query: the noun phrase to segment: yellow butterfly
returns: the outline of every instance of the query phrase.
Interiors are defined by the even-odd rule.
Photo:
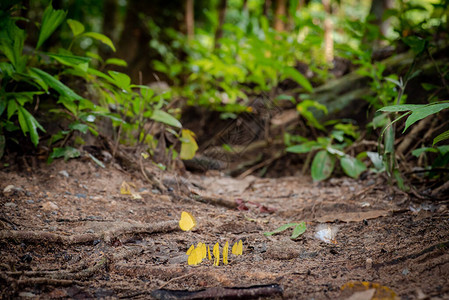
[[[202,249],[200,248],[196,248],[192,250],[188,258],[188,265],[196,265],[201,263],[202,261]]]
[[[219,244],[218,242],[214,245],[213,250],[214,260],[214,264],[215,266],[219,266],[220,257]]]
[[[227,265],[228,263],[228,252],[229,244],[227,240],[223,249],[223,264]]]
[[[239,241],[235,243],[232,247],[232,254],[237,255],[242,255],[243,250],[242,241],[243,240],[239,240]]]
[[[196,227],[197,223],[195,219],[190,213],[183,211],[181,214],[181,220],[180,218],[179,224],[180,228],[184,231],[188,231],[193,229]]]

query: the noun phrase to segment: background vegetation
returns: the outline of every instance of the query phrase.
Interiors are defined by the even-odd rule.
[[[259,120],[269,127],[276,112],[297,110],[294,123],[283,122],[280,130],[268,130],[256,140],[280,141],[292,160],[299,159],[305,172],[309,169],[314,180],[323,180],[334,174],[343,173],[356,179],[368,168],[375,172],[384,172],[404,190],[410,190],[412,181],[406,174],[414,173],[438,186],[447,181],[449,157],[447,110],[448,106],[448,31],[449,0],[396,1],[332,0],[315,1],[259,0],[97,1],[9,1],[0,3],[0,157],[6,165],[9,158],[33,152],[50,160],[61,157],[67,159],[80,156],[83,145],[98,144],[103,137],[113,140],[113,157],[120,144],[133,147],[135,153],[147,155],[163,169],[174,167],[173,161],[192,159],[207,137],[206,131],[218,132],[219,121],[236,120],[244,116]],[[193,109],[202,116],[203,126],[195,125]],[[263,110],[255,108],[256,99],[263,99]],[[217,144],[226,151],[238,145]],[[99,164],[104,164],[94,154],[87,154]],[[261,159],[271,161],[280,155]]]

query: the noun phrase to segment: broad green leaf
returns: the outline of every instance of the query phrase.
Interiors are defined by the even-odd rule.
[[[297,70],[295,68],[291,67],[287,67],[283,69],[282,79],[283,78],[290,78],[294,80],[303,87],[306,91],[311,92],[313,91],[313,88],[308,79]]]
[[[198,146],[195,140],[195,134],[191,131],[187,129],[183,129],[182,132],[181,140],[182,144],[181,145],[180,158],[185,160],[192,159],[198,149]]]
[[[347,175],[353,178],[358,178],[359,175],[366,170],[366,167],[363,162],[351,156],[347,155],[345,155],[340,159],[340,163],[343,170]]]
[[[405,104],[403,105],[397,105],[387,106],[380,109],[377,111],[392,112],[401,112],[413,110],[423,107],[425,105],[411,104]]]
[[[294,226],[298,225],[298,223],[288,223],[279,227],[273,231],[269,232],[265,232],[264,235],[267,236],[271,236],[275,234],[279,233],[286,230],[287,229]]]
[[[69,19],[68,18],[67,22],[74,36],[75,37],[83,33],[85,29],[84,25],[78,21],[77,20]]]
[[[182,127],[182,125],[176,118],[164,111],[160,110],[155,110],[151,116],[150,119],[162,123],[175,127],[180,128]]]
[[[424,51],[425,47],[426,47],[427,41],[417,36],[413,35],[412,35],[410,36],[409,36],[402,38],[402,41],[410,47],[415,54],[419,54]]]
[[[106,36],[100,33],[92,32],[87,32],[85,33],[84,33],[80,36],[88,37],[92,38],[101,42],[105,44],[111,48],[115,53],[116,49],[111,40]]]
[[[311,170],[311,174],[314,181],[320,181],[328,178],[332,173],[335,166],[335,162],[336,158],[325,150],[320,150],[315,156],[312,163]]]
[[[50,3],[44,12],[38,40],[36,47],[37,50],[49,37],[63,21],[65,19],[67,12],[60,10],[54,10]]]
[[[108,81],[110,81],[116,85],[118,87],[124,90],[130,90],[131,79],[130,78],[128,75],[120,72],[113,71],[109,71],[108,73],[111,77],[113,79]]]
[[[439,112],[444,109],[449,108],[449,103],[439,103],[437,104],[433,104],[426,106],[413,110],[412,114],[407,118],[403,132],[405,132],[408,128],[410,126],[416,122],[427,117],[427,116],[438,113]]]
[[[25,68],[28,56],[22,55],[23,48],[26,35],[25,31],[20,29],[12,20],[8,20],[1,25],[5,27],[5,32],[2,33],[3,37],[0,40],[0,50],[12,64],[15,68],[15,72],[23,72]]]
[[[77,130],[83,133],[84,134],[86,134],[89,127],[88,126],[88,125],[76,122],[77,123],[73,123],[69,124],[69,128],[72,130]]]
[[[423,147],[421,148],[415,149],[412,151],[412,155],[416,156],[414,157],[419,157],[422,153],[429,152],[438,153],[438,150],[434,148],[428,147]]]
[[[381,155],[378,155],[380,154],[376,152],[372,152],[368,151],[369,152],[366,152],[368,157],[369,157],[374,166],[377,170],[381,170],[383,167],[383,160]]]
[[[62,96],[68,98],[66,99],[75,100],[80,100],[83,98],[77,94],[71,89],[48,73],[40,69],[36,68],[31,68],[30,71],[34,74],[41,78],[46,84],[55,90]]]
[[[434,145],[444,140],[445,140],[449,139],[449,130],[446,131],[440,134],[436,137],[434,138],[432,146],[433,145]]]
[[[79,157],[81,154],[79,150],[75,148],[68,146],[65,147],[61,148],[57,147],[53,148],[53,152],[50,155],[48,161],[49,162],[53,161],[53,159],[63,157],[66,162],[69,159]]]
[[[293,231],[292,236],[291,234],[291,239],[295,239],[304,233],[306,230],[307,229],[306,224],[305,222],[300,222],[302,223],[297,224]]]

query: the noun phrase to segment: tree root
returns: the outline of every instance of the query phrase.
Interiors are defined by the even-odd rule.
[[[53,243],[67,245],[79,244],[91,242],[98,240],[103,240],[107,243],[110,243],[113,239],[126,234],[137,234],[146,233],[148,234],[174,231],[179,229],[177,221],[165,221],[165,222],[146,224],[136,224],[124,222],[121,222],[116,226],[111,229],[102,232],[94,233],[89,233],[73,235],[69,236],[42,231],[20,231],[0,230],[0,240],[11,240],[19,242],[42,243],[44,242],[49,243]]]

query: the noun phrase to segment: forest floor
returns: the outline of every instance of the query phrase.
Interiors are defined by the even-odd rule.
[[[116,163],[110,163],[104,169],[87,157],[64,162],[60,160],[48,165],[42,163],[37,170],[16,170],[13,166],[0,170],[0,298],[80,299],[91,298],[182,299],[235,298],[304,299],[449,299],[449,217],[448,202],[415,202],[408,196],[389,186],[381,176],[368,175],[364,180],[340,178],[314,184],[310,177],[296,176],[276,178],[258,178],[252,175],[238,179],[210,173],[206,176],[187,173],[182,177],[169,172],[161,173],[159,180],[169,189],[163,194],[143,180],[141,174],[125,171]],[[207,259],[197,266],[188,266],[186,251],[192,245],[201,242],[211,246],[218,242],[222,248],[227,240],[231,245],[238,240],[243,240],[243,256],[229,256],[229,264],[216,266]],[[296,239],[290,239],[291,229],[269,237],[263,234],[287,223],[305,221],[308,229]],[[177,225],[182,211],[190,212],[199,223],[193,231],[183,232]],[[123,182],[129,183],[130,194],[123,193]],[[328,241],[319,238],[330,234]]]

